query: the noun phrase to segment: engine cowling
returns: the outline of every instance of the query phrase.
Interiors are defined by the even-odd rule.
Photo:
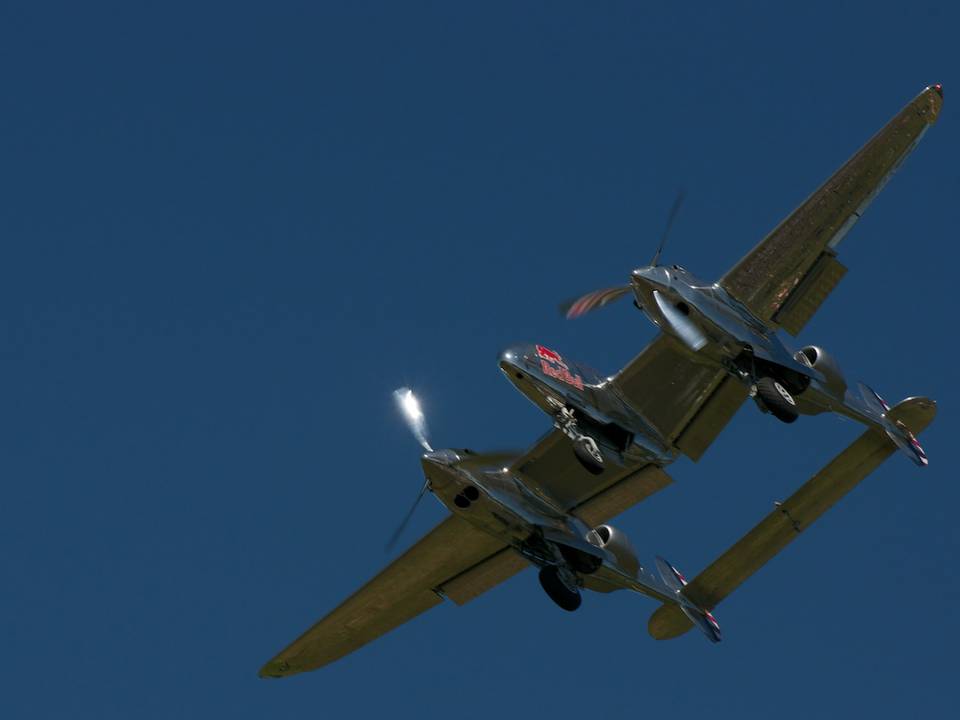
[[[798,351],[796,357],[798,361],[819,371],[826,379],[826,388],[834,395],[839,398],[843,397],[847,388],[847,383],[838,363],[834,357],[821,347],[810,345],[802,348]]]
[[[637,575],[641,568],[635,551],[626,534],[612,526],[604,524],[595,528],[591,534],[594,536],[591,541],[613,554],[620,568],[633,575]]]

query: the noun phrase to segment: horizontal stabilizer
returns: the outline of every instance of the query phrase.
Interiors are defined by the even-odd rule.
[[[671,603],[664,604],[653,613],[648,622],[648,632],[654,639],[663,640],[675,638],[687,632],[693,627],[693,623],[682,611],[679,605]]]
[[[701,573],[682,588],[679,592],[699,608],[711,610],[772,558],[894,453],[894,445],[874,429],[869,429],[784,502],[778,504],[770,514]],[[892,422],[903,426],[912,434],[922,432],[934,418],[937,404],[928,398],[909,398],[891,409],[885,416]],[[668,639],[684,633],[694,625],[679,607],[671,603],[664,605],[652,614],[647,629],[655,639]]]

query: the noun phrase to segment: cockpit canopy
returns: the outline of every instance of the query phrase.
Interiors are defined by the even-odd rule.
[[[669,266],[669,272],[672,279],[677,280],[681,280],[688,285],[697,287],[707,285],[702,280],[686,269],[682,266],[676,264]]]

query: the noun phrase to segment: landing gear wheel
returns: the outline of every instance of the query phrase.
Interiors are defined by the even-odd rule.
[[[597,475],[603,472],[604,468],[604,457],[597,444],[593,439],[588,436],[582,436],[573,442],[573,446],[574,454],[586,470],[592,474]]]
[[[572,613],[580,607],[582,599],[578,590],[568,588],[559,577],[559,570],[555,565],[541,567],[538,577],[540,584],[548,596],[562,609]]]
[[[786,388],[779,382],[769,377],[763,377],[757,383],[757,396],[769,412],[784,423],[793,423],[799,416],[794,398]]]

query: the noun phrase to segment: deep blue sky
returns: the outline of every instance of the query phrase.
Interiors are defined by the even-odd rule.
[[[387,713],[423,717],[688,715],[810,717],[950,712],[960,640],[956,463],[956,235],[960,178],[958,11],[946,3],[749,5],[702,3],[282,3],[164,4],[31,2],[0,5],[0,279],[2,395],[0,418],[0,692],[5,717],[366,717]],[[850,376],[870,383],[891,400],[922,393],[940,400],[940,416],[923,439],[932,463],[924,472],[897,456],[717,610],[726,641],[713,647],[695,633],[665,644],[649,639],[645,624],[656,603],[633,595],[589,596],[574,616],[552,607],[529,570],[465,608],[445,605],[327,669],[278,683],[256,679],[258,666],[387,563],[382,544],[420,487],[418,449],[395,415],[388,392],[409,383],[422,393],[437,446],[525,447],[547,429],[547,419],[500,377],[495,353],[516,340],[539,340],[612,373],[655,335],[629,303],[573,324],[556,317],[557,302],[584,289],[618,283],[650,257],[678,186],[689,194],[664,257],[708,278],[718,277],[926,84],[945,85],[944,114],[841,248],[850,273],[799,339],[830,347]],[[823,416],[784,427],[747,404],[700,463],[677,462],[672,487],[617,519],[647,562],[659,552],[693,575],[861,432],[854,424]],[[407,545],[444,516],[439,504],[424,502],[403,542]]]

